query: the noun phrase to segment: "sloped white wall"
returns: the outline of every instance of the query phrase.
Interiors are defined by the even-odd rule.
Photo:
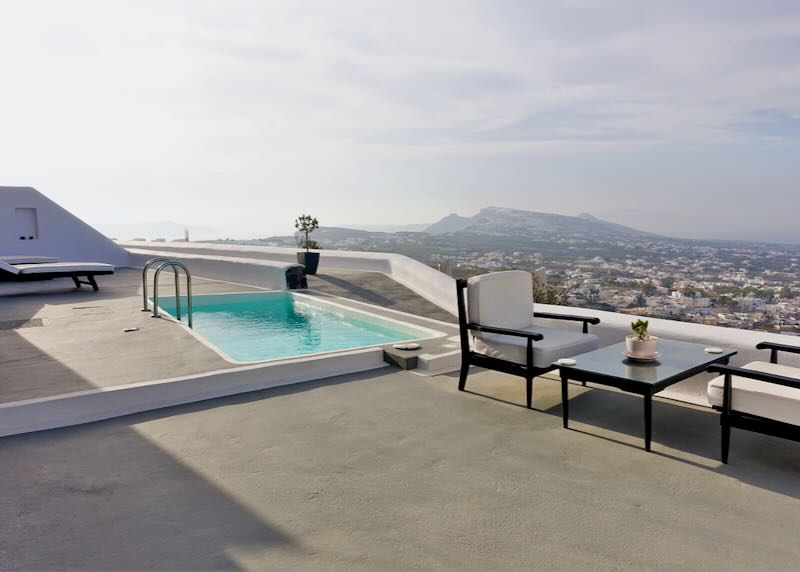
[[[170,252],[167,256],[172,260],[181,262],[188,267],[193,276],[220,280],[278,290],[282,290],[287,288],[286,272],[291,263],[252,258],[210,256],[196,253]],[[141,249],[128,249],[131,256],[131,266],[141,268],[150,260],[157,257],[163,257],[166,253],[162,251]],[[158,268],[157,264],[151,267],[154,271]]]
[[[457,314],[454,279],[420,262],[400,254],[373,252],[321,250],[320,269],[340,269],[377,272],[385,274],[411,290],[454,315]],[[146,249],[152,251],[171,253],[188,253],[222,257],[234,257],[254,259],[258,258],[287,263],[296,262],[297,248],[272,247],[251,245],[195,243],[166,243],[130,241],[120,241],[119,244],[129,249]]]
[[[32,187],[12,187],[0,186],[0,255],[36,255],[57,257],[64,261],[85,261],[109,263],[121,268],[129,265],[129,256],[127,251]],[[16,209],[36,209],[38,238],[21,240],[18,225]]]

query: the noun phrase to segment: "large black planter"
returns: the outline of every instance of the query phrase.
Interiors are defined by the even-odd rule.
[[[299,263],[305,266],[307,276],[308,275],[315,275],[318,269],[320,256],[320,253],[316,252],[297,252],[297,259]]]

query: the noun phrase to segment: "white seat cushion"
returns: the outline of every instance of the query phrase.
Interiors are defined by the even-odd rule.
[[[0,256],[0,261],[13,265],[20,264],[33,264],[59,262],[58,258],[43,256],[9,255],[11,256]]]
[[[534,367],[543,368],[549,367],[560,358],[566,358],[597,349],[600,345],[597,336],[574,331],[538,326],[530,326],[521,330],[529,332],[540,333],[544,336],[542,340],[533,342],[533,355]],[[480,337],[476,336],[474,342],[474,348],[476,352],[493,357],[526,365],[527,339],[522,337],[493,334],[480,334]]]
[[[476,276],[469,279],[467,288],[468,312],[470,322],[482,325],[500,327],[512,329],[520,329],[530,326],[533,322],[533,302],[532,279],[531,274],[525,271],[513,270]]]
[[[800,389],[793,388],[770,383],[733,376],[732,381],[732,409],[737,411],[796,425],[800,425]],[[765,362],[755,361],[742,367],[746,369],[800,379],[800,368]],[[723,402],[724,376],[719,376],[709,382],[707,389],[708,400],[712,405],[721,407]]]
[[[103,263],[85,262],[59,262],[55,263],[33,264],[23,264],[15,265],[20,274],[61,273],[90,272],[113,272],[115,269],[113,265]]]

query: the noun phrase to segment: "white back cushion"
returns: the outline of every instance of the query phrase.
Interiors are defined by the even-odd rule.
[[[19,274],[19,270],[15,267],[3,261],[0,261],[0,270],[10,273],[15,274]]]
[[[468,280],[467,292],[469,320],[476,324],[514,329],[520,329],[532,325],[533,320],[532,277],[530,273],[519,270],[497,272],[473,277]]]

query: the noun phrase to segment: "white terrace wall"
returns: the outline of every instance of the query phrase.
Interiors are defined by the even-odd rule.
[[[254,258],[225,257],[206,255],[197,253],[169,252],[169,258],[182,263],[186,265],[193,276],[221,280],[260,287],[273,290],[283,290],[287,288],[286,270],[293,264]],[[163,251],[139,249],[128,249],[131,256],[131,266],[143,268],[148,261],[154,258],[165,256]],[[150,268],[155,271],[159,265],[155,264]]]
[[[740,353],[731,362],[737,365],[757,360],[768,361],[770,352],[755,350],[757,342],[768,341],[793,345],[800,345],[800,338],[768,332],[747,330],[683,322],[673,320],[654,318],[648,318],[650,332],[658,337],[692,342],[735,349]],[[591,332],[599,336],[601,346],[605,346],[624,340],[625,336],[630,335],[630,322],[639,317],[626,314],[588,309],[541,304],[536,304],[535,309],[539,311],[566,314],[574,314],[601,318],[600,325],[591,327]],[[800,355],[782,353],[779,357],[779,362],[800,367]],[[539,320],[542,324],[566,327],[564,323],[552,322]],[[576,329],[580,326],[574,325]]]
[[[0,186],[0,255],[35,255],[56,257],[64,261],[104,262],[120,267],[128,265],[128,252],[75,216],[31,187],[10,187]]]
[[[455,315],[456,311],[455,296],[455,284],[452,278],[426,265],[402,255],[388,253],[358,252],[322,250],[320,261],[320,269],[344,269],[362,271],[380,272]],[[297,263],[296,248],[267,247],[263,246],[196,243],[186,243],[182,242],[170,243],[135,241],[120,241],[120,245],[133,250],[143,249],[174,254],[187,253],[213,256],[268,260],[287,263]]]

